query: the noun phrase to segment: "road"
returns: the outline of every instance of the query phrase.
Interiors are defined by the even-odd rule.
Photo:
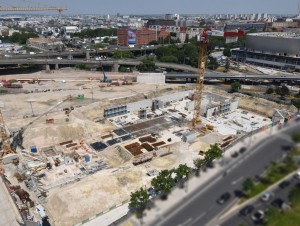
[[[244,179],[248,177],[253,177],[262,173],[267,165],[273,160],[281,159],[284,152],[281,146],[291,144],[290,135],[299,130],[300,128],[300,124],[298,123],[291,127],[267,139],[251,150],[247,150],[243,155],[238,157],[232,166],[226,171],[228,172],[226,176],[221,175],[217,178],[213,178],[210,182],[187,197],[185,202],[180,206],[169,211],[163,218],[158,220],[151,225],[155,226],[167,226],[171,225],[176,226],[194,226],[215,225],[208,223],[217,217],[228,207],[234,203],[237,199],[233,195],[235,190],[241,190]],[[215,202],[217,198],[225,192],[231,192],[231,197],[229,201],[223,205],[220,205]]]
[[[274,193],[274,197],[272,197],[269,201],[265,202],[258,200],[254,203],[250,205],[254,205],[255,210],[250,214],[246,216],[243,216],[239,214],[234,215],[234,216],[222,223],[222,226],[229,226],[238,225],[242,224],[246,226],[255,226],[256,224],[252,221],[251,216],[255,211],[259,210],[263,210],[264,212],[273,205],[271,205],[271,202],[278,198],[282,199],[285,203],[289,203],[289,192],[297,187],[300,188],[299,185],[299,180],[293,178],[288,180],[292,183],[286,188],[284,189],[278,187],[274,190],[271,191]]]

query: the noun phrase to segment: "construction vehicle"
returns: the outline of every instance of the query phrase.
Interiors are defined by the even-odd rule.
[[[207,47],[209,43],[207,39],[206,41],[207,36],[207,32],[205,29],[201,37],[200,44],[200,49],[198,61],[198,71],[196,79],[196,85],[194,95],[194,105],[193,122],[193,126],[194,128],[199,124],[201,123],[200,112],[201,114],[201,106],[202,94],[204,85],[204,76],[206,67],[207,55]]]
[[[206,127],[207,129],[212,130],[214,129],[214,126],[210,124],[207,124]]]
[[[50,119],[46,119],[46,123],[49,124],[50,123],[54,123],[54,119],[52,118],[48,118]]]
[[[112,81],[105,73],[101,60],[100,61],[99,59],[99,63],[103,74],[103,80],[100,79],[100,82],[107,83],[111,83]],[[97,57],[100,59],[99,57],[99,54]],[[98,52],[97,53],[98,55]]]

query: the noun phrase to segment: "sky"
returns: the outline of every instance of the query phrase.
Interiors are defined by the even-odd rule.
[[[274,14],[298,14],[298,4],[300,0],[0,0],[0,5],[25,5],[24,1],[28,5],[46,5],[63,6],[68,8],[67,14],[118,14],[116,13],[125,14],[163,14],[168,13],[191,14],[203,14],[226,13],[253,13],[264,12]]]

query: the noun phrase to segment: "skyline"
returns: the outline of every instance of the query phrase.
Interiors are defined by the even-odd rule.
[[[22,6],[26,5],[35,6],[42,6],[46,5],[66,7],[68,10],[63,12],[63,14],[99,14],[101,15],[110,14],[114,15],[118,13],[123,14],[164,14],[168,13],[191,14],[216,14],[257,13],[280,14],[299,14],[298,9],[299,0],[289,0],[289,4],[286,4],[286,1],[278,0],[263,0],[265,1],[257,0],[248,1],[242,0],[200,0],[187,0],[183,2],[182,0],[164,0],[166,1],[153,0],[148,4],[141,4],[141,1],[137,0],[129,0],[125,3],[120,3],[120,0],[112,0],[108,1],[100,0],[87,0],[83,2],[78,0],[71,1],[69,0],[49,0],[51,1],[41,0],[37,3],[30,1],[29,3],[25,3],[20,0],[7,0],[1,1],[0,5],[5,6]]]

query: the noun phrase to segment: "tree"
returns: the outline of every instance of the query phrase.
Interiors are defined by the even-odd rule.
[[[176,180],[183,184],[182,181],[183,183],[184,179],[188,179],[189,173],[190,175],[190,170],[188,166],[185,164],[180,164],[178,168],[176,168],[174,172],[176,173]]]
[[[117,50],[114,52],[113,58],[117,59],[126,58],[133,58],[134,56],[133,52],[129,51],[125,51]]]
[[[300,98],[295,98],[291,100],[292,105],[294,105],[297,109],[297,110],[299,114],[300,108]]]
[[[295,98],[300,98],[300,89],[296,95],[295,93]]]
[[[281,94],[282,96],[289,95],[290,92],[287,86],[283,85],[281,87]]]
[[[85,38],[85,37],[90,38],[98,37],[109,36],[116,36],[117,34],[117,29],[115,28],[99,28],[97,29],[85,29],[80,32],[72,34],[72,37],[76,37]]]
[[[199,176],[201,168],[204,166],[205,162],[205,160],[203,159],[198,158],[193,161],[193,162],[197,170],[196,172],[196,176]]]
[[[225,48],[223,51],[223,55],[229,57],[231,56],[231,53],[230,48]]]
[[[287,86],[283,85],[280,87],[276,87],[275,90],[276,94],[279,95],[283,96],[288,95],[289,95],[289,90]]]
[[[240,82],[236,81],[233,83],[231,83],[231,92],[234,93],[235,92],[239,92],[240,88],[241,90],[241,86]]]
[[[223,156],[223,152],[221,148],[217,145],[219,144],[212,144],[214,145],[210,145],[210,149],[207,151],[205,153],[204,158],[205,156],[205,161],[208,162],[209,162],[215,159],[221,158]]]
[[[266,94],[273,94],[274,93],[274,89],[271,87],[270,87],[266,90]]]
[[[155,71],[156,67],[154,62],[153,59],[149,58],[147,58],[143,60],[141,64],[137,66],[137,69],[141,72],[151,72]]]
[[[172,177],[173,170],[162,170],[157,177],[152,179],[151,184],[152,185],[154,189],[161,191],[164,197],[167,197],[168,194],[175,185],[175,182],[173,178]]]
[[[227,60],[225,66],[225,71],[223,72],[228,72],[229,71],[230,63],[228,59]]]
[[[294,133],[292,136],[292,140],[296,143],[300,143],[300,133]]]
[[[215,58],[211,56],[208,56],[207,67],[209,69],[214,70],[218,68],[219,66],[219,64]]]
[[[247,178],[243,183],[243,191],[247,193],[251,192],[255,187],[255,185],[253,179],[249,178]]]
[[[142,214],[143,210],[144,211],[147,206],[149,199],[149,195],[146,189],[140,188],[140,190],[131,193],[131,199],[130,197],[129,207],[133,208],[137,212]]]

